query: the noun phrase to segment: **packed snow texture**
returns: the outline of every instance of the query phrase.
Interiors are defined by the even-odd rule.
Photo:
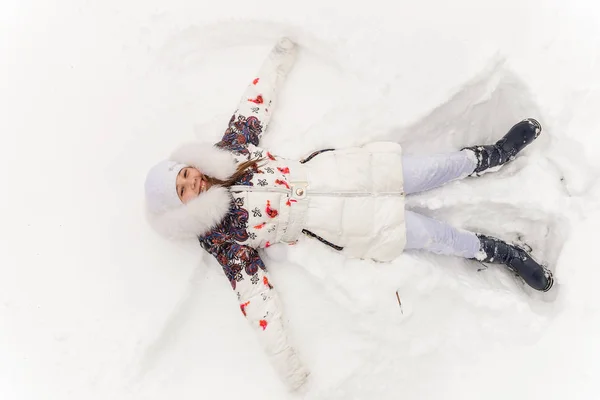
[[[596,285],[600,277],[598,256],[600,141],[600,6],[593,0],[453,0],[341,2],[316,0],[298,2],[225,0],[211,3],[188,0],[147,1],[5,0],[0,6],[0,120],[3,193],[0,197],[0,399],[262,399],[598,399],[600,308]],[[184,140],[218,140],[241,95],[277,38],[286,35],[299,43],[298,60],[284,87],[263,145],[279,155],[298,158],[320,148],[353,146],[375,140],[398,140],[412,154],[454,151],[464,146],[494,142],[521,118],[534,117],[544,125],[543,135],[501,171],[408,198],[410,208],[461,227],[532,245],[534,255],[554,270],[558,285],[550,294],[531,293],[508,271],[455,258],[408,252],[390,264],[346,259],[315,240],[303,238],[298,246],[274,247],[264,256],[283,301],[292,337],[312,376],[299,393],[289,393],[277,377],[237,305],[236,298],[216,261],[194,243],[169,243],[155,234],[143,219],[143,183],[147,169]]]

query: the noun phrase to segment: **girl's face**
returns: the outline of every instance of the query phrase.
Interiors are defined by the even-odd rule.
[[[208,181],[205,175],[195,168],[191,167],[186,167],[181,170],[177,176],[176,181],[176,188],[179,198],[184,204],[195,198],[201,193],[209,189],[211,185]]]

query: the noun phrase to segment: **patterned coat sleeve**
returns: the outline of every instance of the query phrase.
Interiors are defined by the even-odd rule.
[[[276,370],[287,385],[292,389],[298,389],[306,380],[308,373],[303,366],[294,348],[290,345],[282,315],[282,307],[278,296],[271,283],[263,262],[255,248],[229,241],[218,243],[202,237],[200,241],[204,249],[213,255],[221,265],[233,288],[237,295],[241,311],[257,334],[262,345]]]
[[[254,79],[249,85],[243,95],[236,111],[231,118],[224,136],[217,146],[228,148],[235,151],[243,151],[248,144],[258,146],[261,135],[266,131],[276,102],[277,91],[295,61],[295,44],[287,38],[283,38],[273,48]]]

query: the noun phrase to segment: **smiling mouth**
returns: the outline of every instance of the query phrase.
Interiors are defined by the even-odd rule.
[[[200,181],[198,187],[198,195],[206,190],[206,183],[203,178],[204,177],[200,177],[199,179]]]

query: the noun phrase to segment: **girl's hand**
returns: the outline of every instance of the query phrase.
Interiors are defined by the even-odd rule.
[[[282,37],[275,46],[272,51],[274,56],[280,60],[278,63],[277,72],[280,76],[285,76],[291,69],[295,61],[296,48],[296,44],[290,39],[286,37]]]
[[[286,53],[292,51],[296,46],[296,45],[291,39],[286,37],[282,37],[278,42],[275,47],[275,51],[281,53]]]

